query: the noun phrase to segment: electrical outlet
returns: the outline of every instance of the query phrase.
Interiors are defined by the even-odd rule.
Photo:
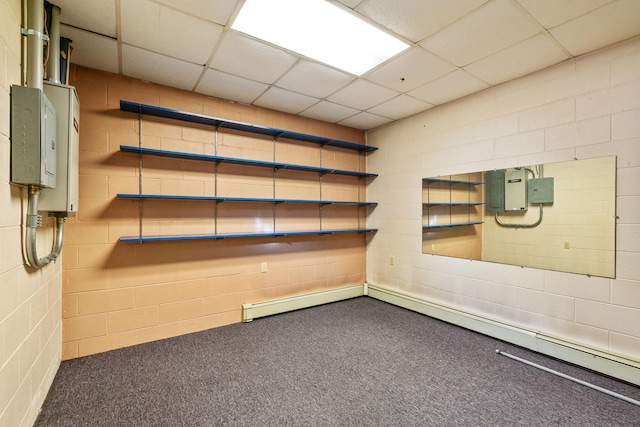
[[[395,265],[395,256],[391,255],[390,258],[389,263],[390,261],[390,265]]]
[[[268,271],[268,267],[267,262],[262,262],[261,265],[261,272],[264,273]]]
[[[570,249],[570,242],[564,242],[564,249]]]

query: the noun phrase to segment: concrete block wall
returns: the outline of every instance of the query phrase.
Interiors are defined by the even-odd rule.
[[[367,225],[381,229],[371,241],[367,254],[367,280],[461,310],[547,334],[602,351],[640,361],[640,245],[640,79],[640,37],[595,52],[427,111],[367,133],[368,143],[380,148],[377,155],[369,159],[368,171],[380,174],[368,189],[368,196],[379,203]],[[616,230],[615,279],[422,254],[421,178],[428,177],[606,156],[617,155]],[[395,256],[395,265],[388,264],[390,255]]]
[[[0,0],[0,426],[31,426],[35,420],[59,366],[61,357],[61,263],[50,264],[39,270],[26,266],[22,251],[22,236],[27,197],[25,189],[10,184],[10,89],[12,84],[21,84],[22,78],[21,59],[23,38],[20,33],[22,1],[16,0]],[[37,249],[39,257],[48,254],[52,246],[53,232],[50,219],[44,218],[46,225],[38,229]]]
[[[140,202],[116,198],[117,193],[139,193],[139,156],[120,152],[120,145],[138,145],[141,128],[143,147],[353,170],[366,170],[365,157],[353,151],[324,147],[320,156],[319,145],[276,142],[267,139],[220,132],[216,143],[213,128],[144,116],[140,124],[137,114],[119,111],[120,99],[267,126],[364,143],[364,132],[287,114],[214,99],[209,97],[81,67],[72,67],[70,80],[77,90],[81,106],[79,215],[67,222],[63,252],[63,359],[73,358],[241,321],[242,304],[361,283],[365,280],[366,235],[358,234],[277,238],[253,238],[214,240],[198,240],[136,244],[118,242],[119,237],[139,235]],[[216,181],[214,164],[146,156],[142,160],[142,192],[156,194],[315,199],[351,201],[366,200],[365,182],[352,177],[322,177],[322,194],[318,174],[279,171],[274,182],[273,170],[220,164]],[[280,204],[275,207],[266,203],[224,203],[217,205],[217,233],[262,232],[276,230],[311,230],[319,228],[319,205]],[[214,232],[214,203],[198,201],[144,201],[142,233],[152,235],[177,234],[205,234]],[[365,208],[330,206],[322,207],[322,228],[350,228],[365,225]],[[262,262],[267,262],[267,272],[261,272]]]

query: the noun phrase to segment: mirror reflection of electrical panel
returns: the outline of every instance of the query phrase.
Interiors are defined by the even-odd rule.
[[[78,210],[78,167],[79,145],[79,101],[74,87],[50,82],[44,82],[44,92],[53,104],[57,111],[57,138],[58,142],[57,165],[57,185],[55,189],[42,189],[39,201],[39,211],[54,212],[63,216],[74,216]]]
[[[529,202],[533,204],[549,204],[554,202],[554,180],[551,176],[546,178],[542,178],[532,179],[528,181],[528,186]]]
[[[495,170],[486,172],[484,177],[486,195],[485,206],[486,213],[499,213],[505,211],[505,170]]]
[[[527,188],[527,171],[524,169],[511,169],[506,171],[505,176],[505,211],[520,211],[528,209]]]
[[[32,185],[42,188],[56,188],[56,153],[57,123],[56,110],[54,106],[40,89],[25,86],[13,85],[11,89],[11,182],[15,184]]]

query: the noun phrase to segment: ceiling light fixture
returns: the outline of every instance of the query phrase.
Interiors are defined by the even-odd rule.
[[[351,73],[357,75],[361,75],[409,47],[409,45],[326,0],[246,0],[231,28]]]

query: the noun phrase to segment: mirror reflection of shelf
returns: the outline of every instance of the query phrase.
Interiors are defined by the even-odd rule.
[[[480,181],[474,181],[454,179],[434,178],[423,178],[423,182],[427,189],[427,201],[423,201],[423,206],[427,208],[427,224],[422,225],[424,230],[428,229],[448,227],[455,227],[482,224],[482,221],[475,221],[471,219],[473,207],[484,204],[482,202],[471,200],[472,189],[476,186],[484,183]],[[436,222],[439,215],[448,217],[448,221],[441,223]],[[454,217],[461,219],[466,216],[466,220],[454,221]],[[463,207],[464,209],[457,210],[456,207]],[[449,199],[444,202],[443,198]]]

